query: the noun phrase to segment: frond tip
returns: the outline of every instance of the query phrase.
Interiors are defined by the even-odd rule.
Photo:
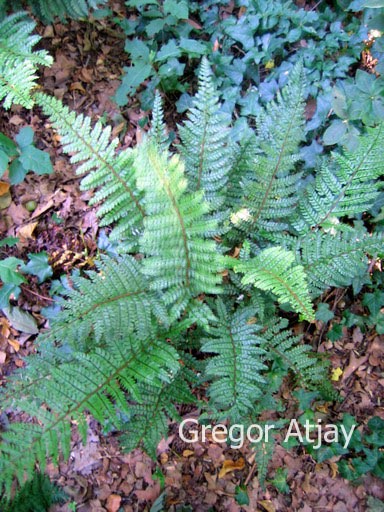
[[[294,310],[302,314],[304,318],[310,321],[314,320],[314,313],[308,290],[304,268],[300,265],[295,263],[295,254],[280,247],[271,247],[260,252],[259,255],[247,261],[241,262],[234,266],[235,272],[245,273],[242,279],[242,284],[252,284],[256,287],[266,291],[270,291],[276,295],[280,303],[289,303]]]

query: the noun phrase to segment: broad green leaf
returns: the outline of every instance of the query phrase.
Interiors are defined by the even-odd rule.
[[[0,247],[2,247],[6,246],[11,247],[15,245],[19,242],[19,238],[9,236],[11,237],[7,237],[1,240],[0,241]]]
[[[34,133],[33,129],[30,127],[25,127],[21,129],[19,133],[15,138],[17,142],[21,149],[22,148],[27,147],[33,143]]]
[[[35,318],[30,314],[15,306],[11,306],[2,309],[4,313],[10,322],[13,328],[19,331],[29,334],[36,334],[39,332]]]
[[[23,261],[12,256],[0,261],[0,279],[5,283],[15,284],[17,285],[25,282],[25,278],[17,271],[18,266],[23,264]]]
[[[329,305],[325,303],[320,303],[317,308],[316,315],[315,314],[316,319],[325,323],[329,321],[334,317],[334,313],[329,309]]]
[[[48,262],[48,256],[46,252],[42,252],[37,254],[29,253],[29,262],[20,269],[27,274],[31,274],[37,276],[40,283],[44,282],[47,278],[51,277],[53,273],[51,268]]]
[[[51,163],[49,154],[30,145],[22,149],[20,157],[20,161],[26,170],[33,171],[38,175],[49,174],[53,172],[53,168]]]
[[[157,53],[156,58],[157,61],[163,61],[171,58],[178,57],[181,55],[181,51],[179,47],[177,45],[174,39],[171,39],[166,45],[162,46],[160,51]]]
[[[188,53],[188,54],[192,54],[192,53],[200,55],[204,55],[208,53],[208,44],[202,41],[199,41],[182,37],[181,36],[179,45],[181,49]]]
[[[165,13],[170,14],[174,16],[179,19],[187,19],[189,15],[188,6],[188,2],[185,0],[177,1],[179,0],[164,0],[164,4],[163,5]]]
[[[17,147],[15,143],[9,138],[2,133],[0,133],[0,149],[5,152],[8,156],[15,156],[17,153]]]
[[[116,103],[120,106],[126,105],[127,101],[127,96],[131,95],[141,83],[149,77],[152,71],[151,66],[139,61],[135,64],[128,68],[126,67],[124,68],[125,74],[122,79],[122,82],[118,89],[116,93],[115,98]]]
[[[15,158],[11,163],[9,167],[9,178],[11,185],[15,185],[21,183],[24,179],[28,171],[25,169],[19,158]]]
[[[324,133],[323,137],[323,141],[324,145],[331,145],[338,144],[346,133],[347,131],[347,124],[340,120],[334,120]]]
[[[7,283],[9,284],[3,284],[3,285],[0,290],[0,310],[9,306],[9,300],[11,295],[12,295],[16,298],[18,297],[21,290],[19,286],[18,286],[14,284]]]
[[[137,37],[132,40],[127,39],[125,45],[125,51],[130,53],[132,60],[135,61],[139,59],[143,59],[144,61],[148,61],[150,52],[148,45],[139,39]]]
[[[0,148],[0,172],[1,174],[5,172],[8,166],[9,158],[7,154],[2,150]]]

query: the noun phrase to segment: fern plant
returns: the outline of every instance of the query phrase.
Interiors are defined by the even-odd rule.
[[[110,129],[72,112],[59,101],[29,87],[27,107],[36,101],[61,135],[63,147],[83,177],[82,188],[97,188],[92,203],[98,203],[101,224],[112,227],[112,237],[119,242],[119,256],[103,256],[94,271],[73,276],[74,289],[62,298],[62,309],[48,331],[38,337],[36,354],[27,359],[25,369],[17,370],[1,393],[2,407],[26,412],[32,419],[29,423],[11,423],[0,439],[0,485],[9,493],[15,477],[20,483],[32,476],[37,464],[42,471],[49,457],[56,463],[61,455],[68,457],[73,425],[86,437],[88,412],[106,429],[122,431],[122,443],[128,450],[139,445],[155,456],[157,443],[166,432],[168,420],[178,421],[177,403],[194,403],[194,390],[198,385],[208,389],[208,401],[199,402],[203,416],[251,424],[264,409],[282,409],[276,394],[284,376],[290,372],[298,385],[315,388],[327,380],[327,364],[290,332],[288,322],[280,319],[279,304],[310,322],[314,319],[314,298],[328,286],[347,286],[368,275],[368,259],[382,255],[382,236],[368,233],[365,228],[354,229],[347,217],[372,204],[384,166],[379,150],[384,142],[381,126],[362,137],[356,154],[334,154],[313,177],[313,183],[300,179],[299,146],[303,138],[303,69],[299,62],[288,84],[258,118],[256,131],[244,141],[234,142],[227,118],[221,114],[208,61],[203,59],[200,72],[199,91],[186,123],[180,129],[182,145],[168,145],[159,96],[156,101],[153,128],[139,147],[117,152],[118,141],[109,142]],[[7,102],[20,101],[6,76],[1,91]],[[1,48],[3,63],[12,48]],[[306,208],[305,197],[312,198]],[[324,219],[332,219],[332,228]]]

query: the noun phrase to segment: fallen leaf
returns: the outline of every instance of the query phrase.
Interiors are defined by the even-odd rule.
[[[336,367],[338,368],[332,370],[331,376],[331,380],[336,382],[340,380],[341,375],[343,375],[343,371],[340,367]]]
[[[6,353],[4,351],[0,351],[0,364],[4,364],[6,359]]]
[[[10,322],[13,328],[19,331],[30,334],[38,334],[38,329],[37,324],[35,319],[32,315],[16,306],[11,306],[6,308],[2,308],[4,313]]]
[[[227,473],[232,472],[236,470],[240,470],[244,468],[245,466],[245,462],[243,458],[239,458],[237,461],[229,460],[225,460],[219,474],[219,478],[223,478]]]
[[[12,199],[11,195],[9,191],[10,187],[9,183],[4,182],[0,180],[0,209],[4,209],[8,207],[11,203]]]
[[[15,351],[18,352],[20,348],[20,345],[18,341],[11,339],[7,339],[8,343],[12,346]]]
[[[194,454],[194,451],[190,450],[184,450],[182,454],[184,458],[185,457],[188,457]]]
[[[17,235],[21,238],[29,239],[33,238],[33,233],[38,224],[38,222],[33,222],[26,225],[22,226],[17,229]]]
[[[271,500],[262,500],[258,501],[259,506],[260,505],[268,512],[276,512],[276,510]]]
[[[115,494],[111,494],[108,498],[106,504],[106,508],[108,512],[116,512],[119,510],[121,502],[121,496]]]

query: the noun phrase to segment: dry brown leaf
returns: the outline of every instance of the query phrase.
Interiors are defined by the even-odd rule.
[[[10,186],[10,184],[6,182],[2,181],[0,181],[0,196],[4,195],[9,192]]]
[[[184,450],[182,454],[184,458],[185,457],[188,457],[194,454],[194,451],[190,450]]]
[[[11,188],[10,187],[9,183],[2,181],[0,181],[0,209],[3,209],[8,208],[12,201],[12,198],[9,189]]]
[[[38,224],[38,222],[36,221],[23,226],[19,227],[17,231],[18,236],[26,239],[33,238],[33,233]]]
[[[227,473],[232,472],[236,470],[240,470],[244,468],[245,466],[245,462],[243,458],[239,458],[237,461],[229,460],[225,460],[219,474],[219,478],[223,478]]]
[[[268,512],[276,512],[276,510],[271,500],[262,500],[258,501],[259,506],[260,505]]]
[[[7,339],[8,343],[12,346],[15,351],[18,352],[20,348],[20,345],[18,341],[11,339]]]
[[[106,504],[106,508],[108,512],[118,512],[121,502],[122,497],[116,494],[111,494],[108,498]]]
[[[6,359],[6,352],[2,351],[0,351],[0,364],[4,364]]]

